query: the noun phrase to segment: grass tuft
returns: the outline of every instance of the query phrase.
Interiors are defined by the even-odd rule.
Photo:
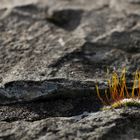
[[[101,94],[99,91],[98,85],[96,85],[97,94],[100,100],[103,104],[105,107],[103,109],[115,108],[119,108],[125,106],[140,106],[140,72],[136,71],[134,75],[134,79],[132,89],[133,90],[129,91],[128,90],[126,83],[126,71],[124,68],[119,78],[118,74],[115,72],[114,71],[110,80],[108,80],[108,86],[109,90],[105,90],[105,92]]]

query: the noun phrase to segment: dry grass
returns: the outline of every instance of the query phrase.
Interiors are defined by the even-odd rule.
[[[128,90],[126,83],[126,72],[125,68],[122,72],[121,76],[119,77],[117,73],[115,71],[112,75],[112,76],[111,80],[108,80],[108,86],[109,90],[105,90],[105,92],[101,94],[100,94],[98,86],[96,85],[97,94],[102,103],[106,106],[110,106],[114,108],[120,107],[124,105],[125,103],[126,107],[128,105],[134,105],[136,104],[140,106],[140,102],[138,102],[140,98],[140,71],[136,71],[134,77],[134,79],[132,89],[133,90],[129,91]],[[128,99],[130,100],[125,100]]]

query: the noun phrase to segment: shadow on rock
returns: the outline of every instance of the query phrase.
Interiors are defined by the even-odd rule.
[[[77,10],[69,9],[65,9],[67,10],[54,11],[52,15],[53,16],[47,17],[47,20],[60,27],[66,30],[71,31],[77,28],[77,27],[80,23],[83,11],[84,10]]]
[[[1,104],[0,108],[1,112],[0,117],[1,120],[10,121],[8,122],[23,119],[31,121],[38,120],[48,117],[65,117],[78,115],[83,113],[84,112],[98,112],[102,105],[99,100],[96,93],[95,87],[95,83],[92,81],[75,81],[63,79],[49,79],[51,80],[37,81],[15,81],[4,84],[4,88],[1,88],[0,92],[1,92],[0,98]]]

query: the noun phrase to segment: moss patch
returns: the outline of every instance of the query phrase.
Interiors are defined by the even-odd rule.
[[[101,109],[104,110],[113,109],[117,108],[126,107],[140,107],[140,99],[136,98],[136,99],[131,98],[129,99],[124,99],[120,101],[115,102],[109,106],[105,106]]]

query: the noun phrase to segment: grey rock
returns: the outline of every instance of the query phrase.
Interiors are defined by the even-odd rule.
[[[0,104],[6,104],[18,102],[32,101],[33,100],[44,98],[47,96],[49,96],[49,94],[53,94],[57,89],[57,85],[55,83],[47,82],[45,81],[41,83],[37,82],[29,81],[27,82],[21,81],[17,82],[15,82],[7,83],[4,88],[1,88],[0,91],[1,99]]]
[[[50,80],[38,81],[14,81],[7,83],[2,87],[0,89],[0,96],[1,96],[0,100],[0,104],[9,104],[19,102],[26,102],[43,99],[51,98],[55,98],[61,96],[64,98],[70,98],[78,96],[88,96],[91,92],[96,98],[95,90],[96,92],[95,86],[95,82],[93,81],[85,81],[81,82],[79,81],[75,81],[63,79],[48,79]],[[104,89],[108,86],[104,84],[99,84],[100,89]]]
[[[140,118],[139,120],[140,114],[138,110],[139,109],[133,108],[131,109],[120,109],[114,110],[116,111],[111,110],[95,113],[89,113],[85,112],[81,115],[69,117],[69,118],[65,117],[61,117],[49,118],[37,121],[31,122],[23,121],[5,122],[7,121],[0,122],[0,137],[3,139],[11,140],[12,139],[24,139],[28,140],[33,139],[45,140],[45,139],[49,140],[68,139],[70,140],[73,139],[77,140],[82,139],[89,140],[94,139],[113,140],[111,139],[118,140],[125,140],[140,139],[139,128],[140,130],[140,124],[139,126]]]
[[[12,81],[33,80],[37,81],[52,78],[66,78],[75,79],[80,81],[96,79],[104,80],[107,67],[111,71],[115,68],[119,73],[124,66],[130,73],[136,70],[139,64],[139,32],[140,28],[139,23],[140,20],[139,15],[139,4],[135,5],[127,0],[124,1],[108,0],[93,1],[89,0],[85,2],[81,1],[62,1],[64,0],[57,1],[53,0],[46,3],[40,0],[39,5],[33,4],[21,6],[18,6],[12,9],[6,17],[1,20],[0,29],[1,30],[0,49],[0,70],[1,84],[3,85],[8,82]],[[0,14],[4,14],[4,10],[1,10]],[[117,10],[117,6],[121,8]],[[41,6],[42,2],[44,6]]]
[[[101,139],[105,140],[136,139],[140,139],[139,131],[140,127],[139,112],[139,108],[134,108],[103,111],[99,111],[102,106],[96,94],[95,85],[98,81],[101,92],[108,87],[106,85],[106,80],[114,70],[120,74],[124,66],[127,70],[127,77],[131,82],[134,70],[139,69],[140,59],[140,7],[139,0],[75,0],[37,0],[25,1],[27,0],[15,3],[11,1],[2,1],[0,7],[0,139],[12,140],[15,139],[49,139],[53,140],[62,139]],[[106,69],[109,69],[110,74],[106,77]],[[80,114],[87,111],[88,113]]]

